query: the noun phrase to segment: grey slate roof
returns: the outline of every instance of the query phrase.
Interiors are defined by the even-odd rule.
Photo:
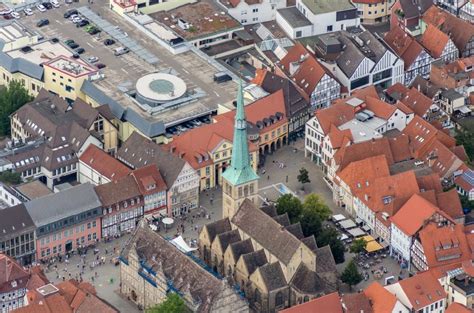
[[[286,227],[290,225],[290,221],[287,213],[283,213],[285,214],[278,215],[273,217],[273,219],[281,225]]]
[[[432,0],[400,0],[400,2],[401,8],[405,15],[405,19],[409,19],[417,17],[422,15],[428,8],[432,6],[434,1]]]
[[[274,220],[255,206],[249,199],[245,199],[236,213],[232,218],[231,222],[279,259],[283,264],[288,264],[290,260],[301,244],[299,240]]]
[[[294,28],[298,28],[307,26],[311,26],[313,24],[295,7],[297,6],[293,6],[291,7],[283,8],[278,10],[278,12],[281,16],[288,24]]]
[[[110,109],[117,119],[122,120],[125,110],[120,104],[108,96],[106,95],[91,82],[89,80],[85,80],[80,90],[100,104],[103,105],[105,104],[109,106]]]
[[[100,208],[101,204],[92,184],[86,183],[65,190],[61,192],[49,195],[27,202],[24,204],[27,210],[35,224],[38,227],[60,220],[64,218],[85,212],[96,208]]]
[[[0,238],[3,238],[7,236],[11,236],[15,234],[21,233],[24,231],[29,231],[34,230],[35,226],[24,204],[20,204],[18,205],[0,210]]]
[[[286,226],[285,229],[295,236],[296,238],[302,240],[304,236],[301,226],[301,225],[299,222],[294,224]]]
[[[262,266],[258,269],[261,275],[265,285],[268,291],[271,291],[285,287],[286,287],[287,283],[279,262],[272,263],[268,263]]]
[[[443,89],[437,85],[436,85],[420,76],[417,76],[413,82],[411,83],[410,88],[419,88],[422,93],[426,96],[432,99]]]
[[[248,305],[231,288],[226,282],[217,278],[203,268],[186,255],[179,250],[158,234],[154,232],[142,221],[135,231],[130,239],[125,246],[121,253],[123,259],[128,260],[129,253],[135,249],[140,261],[144,261],[152,270],[158,274],[162,273],[167,281],[171,282],[174,288],[182,293],[191,297],[190,301],[194,302],[197,307],[196,312],[200,313],[209,312],[218,305],[217,301],[222,301],[225,294],[225,301],[233,302],[233,307],[236,312],[241,312],[248,311]]]
[[[42,80],[44,71],[43,67],[35,64],[25,59],[21,58],[13,58],[5,53],[0,51],[0,66],[4,68],[11,73],[15,73],[19,72],[38,80]]]
[[[236,262],[240,257],[241,255],[253,252],[253,248],[252,243],[250,238],[245,240],[237,242],[231,243],[228,248],[231,250]]]
[[[262,266],[268,262],[265,253],[263,249],[260,250],[241,255],[242,260],[246,266],[249,275],[251,275],[255,270],[261,266]]]
[[[171,188],[179,174],[185,165],[186,161],[167,151],[151,140],[142,136],[137,132],[133,132],[127,140],[122,145],[117,153],[117,158],[135,169],[138,168],[155,163],[158,167],[160,172],[164,179],[168,188]]]
[[[311,235],[311,236],[304,238],[301,239],[301,240],[310,250],[314,252],[318,249],[316,241],[314,235]]]
[[[290,281],[290,285],[301,293],[312,294],[324,293],[334,291],[330,286],[326,285],[326,281],[319,276],[316,272],[309,270],[305,264],[301,263],[296,272]]]
[[[462,94],[453,89],[449,89],[441,92],[441,96],[450,100],[455,100],[460,98],[464,98]]]
[[[217,235],[231,230],[231,226],[230,222],[228,218],[218,220],[214,222],[204,225],[208,232],[210,242],[212,243]]]
[[[222,251],[225,252],[225,251],[229,245],[229,244],[234,243],[241,241],[241,239],[238,229],[233,229],[235,230],[228,231],[217,235],[216,240],[218,240],[219,241],[222,248]]]
[[[343,11],[348,10],[355,9],[354,5],[348,0],[305,0],[301,1],[314,13],[312,14],[321,14],[330,12]]]

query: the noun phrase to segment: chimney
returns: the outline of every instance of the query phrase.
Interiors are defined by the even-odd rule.
[[[418,92],[420,92],[420,84],[417,85]]]

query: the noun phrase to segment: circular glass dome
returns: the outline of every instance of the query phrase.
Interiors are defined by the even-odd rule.
[[[174,75],[163,73],[154,73],[141,77],[136,83],[136,90],[139,101],[152,105],[156,105],[176,99],[184,95],[186,91],[186,85],[184,81],[178,77]]]

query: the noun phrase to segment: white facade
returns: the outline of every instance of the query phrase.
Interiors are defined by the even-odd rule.
[[[426,79],[429,77],[431,69],[431,63],[435,60],[423,49],[412,64],[411,64],[409,68],[405,70],[404,79],[404,85],[409,86],[417,76],[421,76]]]
[[[81,184],[87,183],[88,182],[96,186],[110,182],[110,179],[100,173],[94,168],[85,163],[80,160],[79,159],[78,166],[78,179]]]
[[[166,191],[161,191],[159,192],[144,196],[144,214],[147,214],[151,212],[156,212],[156,209],[163,208],[164,210],[163,214],[164,213],[166,213]]]
[[[310,97],[310,104],[313,109],[319,109],[324,108],[329,106],[333,100],[340,98],[340,91],[341,87],[339,83],[335,79],[331,77],[327,74],[325,74],[320,81],[316,86]]]
[[[393,223],[391,225],[391,230],[390,249],[391,255],[395,255],[399,257],[404,259],[410,265],[411,255],[411,248],[413,239],[412,236],[406,234]]]
[[[415,313],[413,305],[410,301],[405,292],[398,282],[396,283],[385,287],[388,291],[395,295],[399,301],[407,308]],[[445,313],[445,307],[446,303],[445,299],[437,301],[433,302],[426,306],[416,311],[416,312],[429,313]]]
[[[200,177],[194,168],[192,168],[190,164],[186,162],[180,173],[171,187],[168,192],[168,205],[171,205],[172,214],[175,216],[188,212],[188,211],[196,208],[199,204],[199,197],[198,193],[199,187]]]
[[[450,63],[458,59],[459,55],[459,51],[452,40],[448,38],[448,42],[443,51],[440,58],[446,62]]]
[[[15,195],[11,192],[11,189],[6,186],[5,186],[2,184],[0,184],[0,202],[2,202],[8,206],[9,207],[11,207],[19,204],[23,202]]]
[[[249,4],[245,1],[241,1],[236,7],[227,7],[222,5],[226,10],[227,8],[227,13],[238,21],[243,25],[259,23],[275,20],[277,10],[286,7],[286,0],[264,0],[260,2],[255,4]]]

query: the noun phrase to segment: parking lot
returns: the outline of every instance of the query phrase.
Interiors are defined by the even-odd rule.
[[[29,28],[38,32],[46,38],[57,38],[62,41],[72,39],[82,47],[86,52],[80,57],[85,60],[93,55],[99,58],[98,63],[102,63],[107,66],[102,70],[107,77],[103,87],[116,89],[121,86],[132,86],[139,77],[151,72],[166,71],[171,69],[181,78],[185,81],[189,89],[197,88],[204,91],[208,95],[200,101],[206,104],[230,104],[235,98],[237,85],[232,82],[218,84],[213,81],[213,76],[217,70],[191,51],[177,55],[173,55],[108,8],[108,1],[96,1],[91,4],[84,0],[78,1],[80,2],[66,5],[62,0],[60,7],[40,12],[33,6],[33,15],[27,17],[22,12],[19,21]],[[120,42],[106,47],[102,41],[111,37],[104,31],[96,35],[90,35],[82,28],[78,27],[71,21],[62,17],[68,9],[87,7],[101,18],[125,33],[127,37],[134,40],[160,61],[154,64],[149,64],[133,53],[129,53],[118,57],[114,56],[113,49],[120,47]],[[37,28],[36,24],[39,20],[45,18],[49,20],[49,25]]]

